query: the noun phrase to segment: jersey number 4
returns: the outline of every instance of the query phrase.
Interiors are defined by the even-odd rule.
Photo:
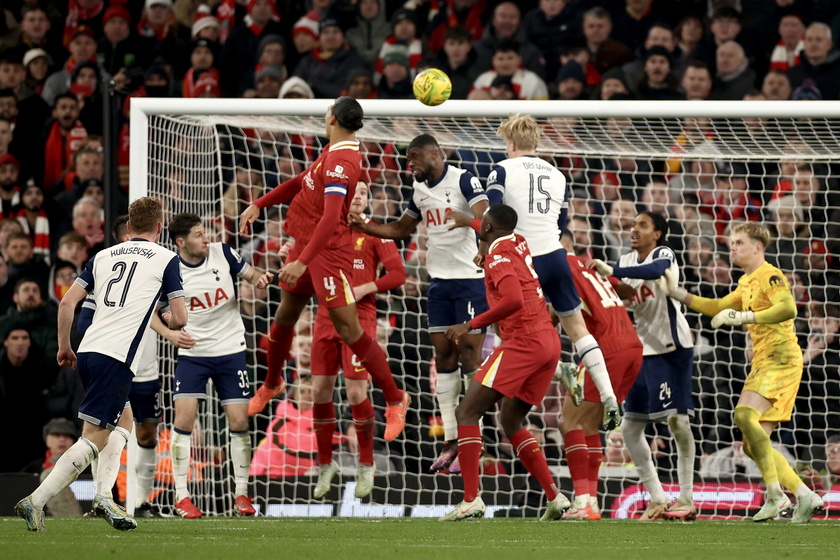
[[[123,307],[125,303],[130,285],[137,267],[137,261],[133,262],[130,267],[123,261],[119,261],[114,263],[112,270],[117,273],[117,276],[109,281],[104,297],[104,302],[107,307]],[[124,284],[118,303],[110,299],[111,289],[120,290],[116,286],[122,282],[125,277]],[[125,273],[128,268],[128,274]]]

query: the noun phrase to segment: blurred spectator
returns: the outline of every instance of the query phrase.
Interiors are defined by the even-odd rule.
[[[68,92],[56,96],[52,114],[52,120],[47,122],[46,135],[44,142],[44,165],[43,184],[52,186],[56,184],[62,176],[79,148],[81,142],[87,135],[87,131],[79,120],[80,108],[77,96]]]
[[[297,76],[290,76],[283,84],[280,89],[279,96],[281,98],[301,98],[310,99],[314,98],[314,94],[312,90],[306,82]]]
[[[14,218],[16,214],[16,208],[20,203],[20,188],[18,184],[20,165],[17,159],[10,153],[0,155],[0,219]]]
[[[51,250],[51,230],[49,217],[44,209],[45,195],[43,189],[33,181],[29,181],[22,190],[21,203],[16,209],[15,216],[21,224],[25,233],[29,234],[33,241],[34,254],[49,262]]]
[[[71,78],[70,93],[75,95],[79,103],[79,120],[88,134],[101,135],[103,126],[102,105],[102,97],[100,91],[100,85],[101,79],[98,65],[91,62],[83,62],[76,66]]]
[[[807,246],[810,233],[808,225],[804,220],[804,212],[798,200],[793,195],[787,195],[770,201],[766,206],[769,214],[771,231],[773,235],[772,240],[766,251],[769,260],[782,270],[795,270],[795,257],[803,252]]]
[[[813,80],[822,98],[832,100],[840,98],[840,53],[834,47],[830,27],[823,22],[813,22],[807,29],[805,33],[804,48],[800,55],[800,63],[787,70],[792,89],[796,89],[807,79]]]
[[[33,348],[28,329],[25,325],[5,322],[7,315],[0,319],[0,338],[3,342],[3,346],[0,350],[0,420],[7,422],[14,422],[15,418],[27,418],[26,422],[9,431],[4,438],[6,443],[14,452],[3,453],[0,457],[0,472],[16,472],[22,470],[34,460],[43,458],[44,450],[41,428],[47,419],[43,393],[51,381],[52,370],[46,367],[43,350]]]
[[[21,9],[21,18],[15,44],[0,44],[0,50],[7,48],[14,48],[21,51],[38,48],[44,50],[52,60],[58,63],[62,62],[67,55],[61,40],[61,30],[55,33],[45,8],[39,3],[25,3]]]
[[[346,88],[341,95],[347,95],[357,99],[373,99],[377,98],[377,91],[373,84],[373,78],[370,70],[364,68],[360,68],[353,71],[348,78],[348,83]]]
[[[41,95],[49,106],[54,106],[58,96],[63,93],[68,91],[70,87],[72,74],[78,64],[87,61],[97,63],[96,54],[97,46],[93,29],[83,25],[78,27],[72,35],[72,39],[67,46],[70,56],[65,63],[63,68],[53,73],[47,78]]]
[[[367,66],[372,68],[377,60],[380,49],[387,37],[391,34],[392,28],[386,17],[386,0],[359,0],[358,5],[358,13],[355,26],[347,30],[346,37],[348,42],[365,62]]]
[[[782,71],[786,71],[791,67],[799,64],[799,56],[804,47],[803,37],[805,33],[805,26],[801,15],[796,13],[790,13],[782,16],[779,22],[778,31],[780,39],[770,55],[770,68]]]
[[[146,0],[142,17],[137,26],[137,31],[140,36],[152,39],[159,43],[163,41],[170,35],[175,33],[178,27],[178,23],[172,9],[172,0]]]
[[[281,85],[285,80],[284,70],[277,66],[267,65],[260,68],[254,75],[254,83],[255,87],[254,98],[271,99],[276,99],[279,97]]]
[[[494,8],[490,23],[485,29],[481,39],[475,42],[472,47],[476,55],[476,72],[480,73],[493,68],[492,57],[500,41],[513,40],[519,44],[519,49],[524,67],[534,72],[541,77],[545,79],[544,70],[545,60],[544,53],[530,41],[523,28],[520,8],[514,2],[503,1]],[[444,37],[444,50],[446,47],[446,39],[449,34],[449,29]]]
[[[100,250],[104,247],[104,235],[102,219],[102,210],[96,199],[89,197],[83,197],[76,202],[73,206],[72,213],[72,230],[80,234],[85,238],[88,250],[88,254],[92,257]]]
[[[438,52],[443,46],[445,33],[448,28],[455,25],[459,25],[466,28],[470,33],[470,42],[479,41],[483,33],[486,22],[487,10],[487,0],[448,0],[441,5],[441,9],[432,18],[428,27],[428,48],[433,52]],[[534,37],[529,33],[525,34],[530,37]]]
[[[85,237],[75,231],[71,231],[61,236],[58,242],[58,247],[56,251],[56,261],[67,261],[73,263],[76,267],[77,271],[81,271],[88,260],[88,252],[87,243]]]
[[[833,262],[833,256],[829,254],[826,244],[822,239],[816,239],[812,238],[796,261],[796,270],[805,276],[808,287],[808,292],[811,300],[822,301],[837,301],[840,294],[837,287],[840,283],[840,274],[831,269]]]
[[[212,13],[208,5],[202,4],[197,7],[193,16],[193,20],[191,28],[191,38],[195,40],[204,39],[211,41],[218,44],[221,39],[221,29],[219,21]],[[189,3],[183,3],[189,5]]]
[[[740,220],[745,221],[759,221],[761,217],[761,200],[751,194],[748,190],[747,171],[745,165],[738,163],[733,163],[730,167],[719,170],[716,180],[715,193],[715,198],[712,209],[712,214],[715,219],[716,232],[720,236],[724,236],[728,226],[734,221]]]
[[[583,69],[579,63],[571,59],[561,67],[556,78],[556,82],[557,98],[561,100],[577,100],[587,98],[584,91],[586,78]]]
[[[612,19],[608,11],[600,7],[594,7],[585,12],[583,16],[583,32],[591,57],[591,63],[600,75],[610,69],[627,63],[633,60],[633,51],[626,45],[610,37],[613,28]]]
[[[130,89],[134,90],[140,85],[144,70],[150,64],[155,41],[139,37],[132,32],[130,12],[118,2],[112,2],[110,7],[105,11],[103,18],[103,37],[97,42],[97,58],[101,61],[104,71],[108,74],[116,77],[118,75],[124,76],[131,81]]]
[[[555,76],[561,65],[559,58],[562,47],[583,42],[583,37],[581,28],[580,9],[577,3],[564,0],[539,0],[538,6],[525,14],[522,21],[522,28],[527,38],[540,49],[545,59],[545,76],[550,77]]]
[[[23,64],[26,74],[26,80],[29,86],[41,100],[41,94],[49,72],[49,68],[52,62],[50,55],[45,50],[38,48],[34,48],[25,52],[23,59]]]
[[[653,0],[626,0],[623,8],[616,6],[613,13],[614,19],[614,28],[613,37],[625,44],[632,50],[636,50],[642,39],[653,25],[668,19],[658,5],[654,5]]]
[[[603,458],[603,463],[608,466],[632,466],[632,460],[625,444],[623,434],[619,428],[608,433],[606,437],[605,454]]]
[[[761,91],[768,100],[789,100],[792,92],[790,80],[786,72],[778,69],[771,69],[765,76],[762,83]]]
[[[66,13],[66,18],[64,22],[63,43],[65,47],[72,42],[79,29],[85,27],[91,31],[91,37],[96,39],[102,35],[102,19],[105,9],[105,2],[102,0],[70,0]]]
[[[703,100],[709,98],[712,90],[713,81],[707,65],[701,61],[691,61],[686,66],[681,83],[681,87],[687,100]]]
[[[625,74],[621,68],[612,68],[605,73],[600,84],[594,88],[590,98],[600,100],[610,100],[614,94],[622,94],[629,95],[630,93],[628,86],[625,80]]]
[[[337,19],[328,18],[321,21],[320,30],[320,46],[314,49],[298,63],[295,74],[306,81],[312,89],[316,98],[334,98],[339,96],[350,74],[354,70],[365,66],[364,62],[358,54],[344,43],[344,34]]]
[[[8,281],[8,276],[9,268],[4,257],[0,254],[0,315],[4,315],[13,303],[13,286]]]
[[[605,251],[608,262],[617,262],[620,256],[631,250],[630,239],[631,231],[637,211],[635,203],[631,200],[625,198],[614,201],[610,208],[601,230],[606,246]]]
[[[700,18],[694,15],[687,15],[675,26],[674,33],[678,49],[675,53],[676,57],[681,61],[683,65],[693,60],[692,54],[695,49],[703,38],[705,34],[703,22]]]
[[[377,89],[377,97],[381,99],[410,99],[414,98],[412,86],[411,70],[408,52],[404,49],[393,48],[384,56],[382,67],[382,78]]]
[[[190,67],[184,77],[182,85],[182,93],[184,97],[200,97],[214,89],[218,90],[220,97],[220,79],[219,72],[216,68],[216,46],[204,39],[200,39],[193,42],[190,58]]]
[[[644,67],[641,77],[635,85],[635,91],[638,99],[655,100],[667,100],[682,99],[682,95],[677,92],[677,80],[672,71],[670,53],[666,48],[659,46],[654,46],[646,50]]]
[[[452,83],[452,99],[465,99],[471,89],[472,85],[479,73],[476,66],[477,55],[470,42],[470,33],[466,28],[459,26],[448,28],[444,36],[444,45],[434,58],[425,60],[423,64],[441,69],[449,76]]]
[[[517,99],[526,100],[533,100],[548,99],[548,90],[544,81],[535,73],[522,67],[522,58],[519,52],[519,45],[513,40],[503,40],[498,43],[492,59],[493,69],[480,74],[472,86],[477,89],[489,89],[490,85],[497,76],[507,76],[511,78]]]
[[[738,40],[743,28],[743,17],[741,13],[730,5],[722,5],[713,12],[710,27],[711,33],[702,39],[692,54],[692,58],[705,62],[711,73],[717,74],[717,52],[719,47],[728,41]]]
[[[289,57],[290,63],[289,68],[297,68],[297,63],[310,54],[312,50],[318,46],[319,38],[319,25],[320,17],[317,11],[314,10],[307,13],[296,22],[292,30],[292,37],[295,48],[295,56]],[[377,52],[381,45],[376,46]]]
[[[808,164],[803,164],[797,168],[793,178],[791,194],[796,198],[802,208],[805,215],[805,220],[810,226],[812,234],[818,237],[823,237],[828,219],[829,206],[834,207],[839,206],[832,193],[831,199],[827,198],[822,178],[817,176],[813,168]]]
[[[256,60],[258,47],[261,40],[268,35],[283,35],[283,28],[273,0],[249,0],[246,5],[250,24],[239,26],[232,30],[225,41],[218,65],[222,78],[221,89],[223,94],[228,97],[240,97],[253,84],[253,65],[252,61]]]
[[[497,76],[490,85],[489,92],[491,100],[516,100],[516,95],[511,78],[507,76]]]
[[[75,443],[79,436],[79,432],[74,423],[66,418],[53,418],[43,426],[43,438],[47,449],[44,457],[36,460],[27,467],[25,471],[40,474],[39,478],[42,482],[51,471],[57,461],[65,451]],[[60,518],[75,517],[82,517],[82,510],[74,492],[67,486],[46,504],[46,508],[51,516]]]
[[[416,68],[422,56],[422,44],[417,35],[417,29],[414,12],[406,9],[398,9],[392,19],[393,34],[387,37],[380,50],[375,64],[374,83],[378,85],[382,78],[385,56],[394,49],[406,52],[409,60],[410,77],[414,77]]]
[[[716,57],[716,67],[717,71],[710,99],[719,100],[740,100],[750,91],[755,88],[756,72],[751,68],[742,46],[734,40],[730,40],[723,43],[718,47]]]
[[[35,256],[32,239],[25,233],[21,232],[8,234],[3,251],[9,268],[8,277],[8,282],[17,287],[17,283],[21,280],[27,278],[36,280],[42,294],[47,292],[47,280],[49,273],[49,267],[43,259]]]
[[[22,277],[14,283],[15,289],[13,297],[14,306],[8,310],[0,319],[0,333],[8,333],[9,329],[18,328],[26,329],[28,333],[27,339],[31,339],[31,344],[38,348],[37,356],[46,356],[53,360],[58,350],[56,322],[56,308],[45,303],[42,294],[47,293],[41,289],[39,276],[32,275]]]
[[[646,55],[649,50],[654,47],[663,47],[668,53],[668,58],[673,60],[673,54],[676,47],[676,43],[673,30],[664,23],[656,23],[650,27],[643,44],[638,47],[636,51],[636,59],[626,63],[621,67],[625,74],[627,83],[633,85],[637,84],[642,77],[646,61]]]
[[[19,221],[12,217],[0,219],[0,260],[4,260],[8,258],[5,252],[5,247],[9,237],[14,234],[23,233],[23,228]]]

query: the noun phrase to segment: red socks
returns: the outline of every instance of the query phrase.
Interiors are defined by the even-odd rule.
[[[582,429],[578,429],[570,431],[564,435],[565,453],[566,460],[569,468],[573,484],[574,492],[576,496],[590,493],[589,468],[589,451],[584,433]]]
[[[549,501],[553,500],[559,492],[541,448],[533,436],[528,430],[523,428],[511,438],[511,443],[516,451],[518,456],[530,474],[536,478],[544,490]],[[459,450],[461,440],[459,432]]]
[[[392,373],[385,354],[373,338],[364,332],[359,339],[349,346],[360,362],[368,371],[377,387],[382,390],[384,398],[388,404],[401,403],[403,396],[403,391],[398,388],[394,381]]]
[[[264,384],[270,388],[274,388],[279,387],[283,373],[283,367],[289,355],[293,339],[295,335],[293,328],[281,327],[273,322],[269,334],[268,358],[267,359],[268,371]]]
[[[482,446],[481,428],[477,425],[458,425],[458,455],[464,487],[464,501],[471,502],[477,497],[479,490],[479,462]]]
[[[374,464],[373,454],[374,434],[374,411],[370,399],[366,399],[357,405],[350,406],[358,441],[359,451],[359,463],[370,466]]]
[[[324,403],[314,403],[313,408],[313,428],[315,432],[318,452],[319,465],[329,464],[332,460],[333,446],[333,436],[335,432],[336,420],[334,405],[332,401]]]
[[[589,452],[589,470],[588,477],[590,485],[589,494],[593,497],[598,496],[599,474],[599,470],[602,462],[603,452],[603,448],[600,434],[595,434],[586,436],[586,441]]]

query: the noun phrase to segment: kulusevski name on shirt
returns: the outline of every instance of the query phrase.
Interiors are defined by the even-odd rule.
[[[147,247],[135,246],[134,247],[118,246],[111,250],[110,253],[111,257],[116,257],[122,255],[127,255],[132,254],[141,256],[150,259],[155,256],[156,252]]]

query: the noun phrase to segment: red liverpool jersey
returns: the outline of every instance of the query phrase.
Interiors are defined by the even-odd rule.
[[[587,328],[605,352],[633,347],[641,345],[637,333],[625,307],[609,280],[594,270],[587,268],[577,256],[568,254],[567,258],[576,288],[584,306],[583,314]]]
[[[333,193],[345,195],[341,221],[328,242],[327,248],[335,248],[349,244],[351,232],[346,216],[361,172],[361,158],[358,141],[346,141],[331,145],[327,145],[318,158],[302,175],[300,191],[292,198],[284,228],[299,243],[308,243],[324,212],[324,195]]]
[[[497,239],[491,246],[484,263],[487,304],[492,308],[502,299],[503,295],[498,288],[500,281],[507,276],[514,275],[518,280],[523,291],[524,306],[513,314],[499,321],[499,330],[501,338],[506,340],[545,330],[554,330],[547,311],[546,301],[539,283],[537,274],[531,264],[531,256],[527,243],[523,237],[515,234]]]

